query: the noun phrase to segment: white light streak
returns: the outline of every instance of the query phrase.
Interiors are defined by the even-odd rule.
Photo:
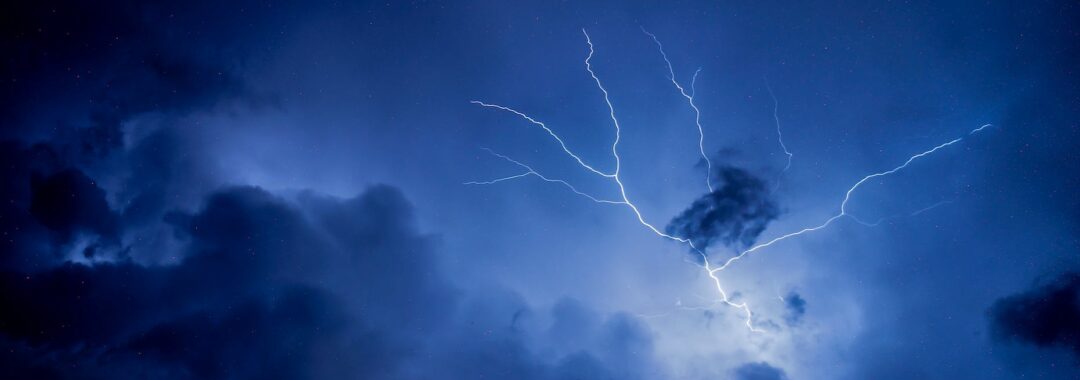
[[[847,209],[852,193],[867,181],[874,178],[886,176],[897,172],[905,168],[914,161],[931,154],[941,149],[957,143],[963,140],[963,136],[939,145],[910,157],[902,164],[892,169],[885,171],[868,175],[864,177],[857,182],[846,191],[844,198],[840,205],[840,212],[829,218],[823,223],[817,226],[805,228],[799,231],[780,236],[765,243],[756,245],[741,252],[737,255],[730,258],[722,265],[712,270],[715,272],[725,269],[734,262],[737,261],[750,254],[779,242],[786,240],[792,237],[819,230],[824,228],[836,220],[845,216],[850,216]],[[986,124],[969,132],[969,136],[984,129],[992,125]]]
[[[615,167],[612,172],[601,171],[588,164],[569,148],[562,138],[545,124],[524,113],[508,107],[474,100],[470,103],[511,113],[543,129],[560,145],[564,153],[586,170],[615,184],[620,196],[619,200],[602,199],[581,191],[567,181],[548,177],[526,164],[486,148],[487,152],[526,170],[522,173],[490,180],[465,182],[466,185],[491,185],[506,181],[534,176],[544,181],[561,184],[572,192],[597,203],[623,205],[632,212],[640,224],[660,237],[684,244],[701,256],[703,269],[711,280],[720,298],[715,303],[722,303],[741,310],[745,317],[745,324],[752,332],[760,332],[752,323],[753,313],[746,302],[734,302],[723,287],[717,273],[750,254],[791,238],[826,228],[835,221],[845,216],[853,216],[847,212],[847,205],[853,192],[868,180],[889,175],[905,168],[912,162],[963,140],[963,138],[957,138],[911,157],[901,165],[889,170],[865,176],[848,189],[839,207],[839,213],[827,219],[821,224],[782,235],[764,243],[753,246],[724,261],[721,266],[714,266],[706,252],[696,247],[690,239],[666,234],[649,222],[630,198],[620,175],[622,167],[619,146],[622,131],[609,93],[593,69],[592,60],[595,53],[594,46],[588,33],[582,29],[589,51],[584,63],[586,70],[602,94],[611,121],[615,130],[615,136],[611,146],[611,152]],[[704,150],[704,130],[700,122],[700,112],[694,101],[693,93],[697,72],[691,82],[691,93],[687,93],[676,79],[671,65],[658,38],[642,28],[643,32],[652,38],[657,45],[669,71],[669,78],[695,112],[695,123],[699,132],[699,150],[710,169],[706,182],[710,192],[714,190],[709,176],[711,173],[711,164]],[[777,124],[778,141],[789,159],[784,171],[790,166],[793,155],[784,144],[777,114],[778,105],[774,96],[774,118]],[[970,131],[969,136],[991,125],[987,124]],[[911,214],[917,214],[939,205],[940,203]]]
[[[934,209],[940,206],[953,203],[951,200],[946,200],[937,202],[929,206],[904,214],[894,215],[880,218],[873,222],[866,222],[851,214],[848,215],[851,219],[858,223],[868,227],[875,227],[886,221],[906,216],[907,217],[913,217]]]
[[[704,146],[704,130],[701,124],[701,113],[694,101],[694,93],[693,86],[701,70],[699,67],[695,72],[691,84],[691,92],[689,95],[677,80],[671,63],[667,56],[659,39],[652,33],[641,27],[642,32],[649,36],[656,44],[669,72],[669,79],[679,92],[687,101],[689,105],[693,110],[695,115],[695,124],[699,133],[699,152],[707,167],[705,176],[708,189],[710,193],[715,190],[711,182],[712,168],[712,163],[705,151]]]
[[[778,113],[779,107],[779,103],[771,87],[765,78],[765,86],[774,104],[773,111],[773,116],[776,128],[778,142],[787,158],[786,164],[778,176],[773,192],[779,189],[784,173],[786,173],[792,164],[793,157],[793,153],[789,151],[783,139]]]

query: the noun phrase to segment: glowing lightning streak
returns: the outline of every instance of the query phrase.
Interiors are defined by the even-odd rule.
[[[472,181],[463,183],[466,185],[489,185],[505,181],[524,177],[532,175],[537,177],[544,181],[549,182],[562,184],[572,192],[587,198],[597,203],[612,204],[623,204],[626,202],[600,199],[579,190],[571,184],[563,180],[549,178],[538,172],[531,167],[525,164],[487,148],[481,148],[492,155],[503,159],[527,170],[525,173],[509,176],[487,181]]]
[[[701,155],[707,166],[706,175],[706,182],[710,193],[715,190],[711,182],[712,165],[710,160],[704,150],[704,134],[700,119],[701,119],[701,114],[699,109],[694,102],[694,94],[693,85],[701,69],[699,67],[694,73],[691,86],[691,92],[689,95],[686,91],[676,79],[671,62],[666,55],[662,44],[654,34],[641,27],[642,32],[652,38],[656,44],[669,72],[669,79],[680,93],[688,102],[695,114],[695,121],[699,134],[699,150]]]
[[[787,158],[786,164],[784,168],[781,172],[776,182],[773,192],[775,192],[779,188],[783,174],[790,168],[792,164],[793,154],[788,149],[784,143],[778,115],[778,107],[779,109],[778,101],[766,78],[765,80],[765,85],[768,92],[774,103],[773,116],[775,122],[778,142]]]
[[[604,95],[604,99],[609,111],[610,117],[616,130],[616,136],[612,148],[613,157],[615,158],[616,166],[613,178],[619,188],[624,203],[634,212],[639,222],[661,237],[680,242],[688,245],[702,256],[706,272],[713,281],[721,297],[721,301],[730,306],[742,309],[746,315],[745,325],[752,331],[759,332],[752,326],[752,312],[745,302],[737,303],[731,301],[722,287],[718,278],[714,275],[715,271],[711,270],[707,255],[699,249],[688,239],[672,236],[664,233],[646,221],[640,211],[628,198],[625,187],[619,176],[621,165],[621,160],[617,150],[622,130],[615,115],[615,110],[610,100],[609,93],[603,86],[600,80],[592,69],[591,60],[594,53],[594,48],[588,33],[583,29],[589,49],[589,53],[585,61],[586,69]]]
[[[716,273],[725,269],[733,263],[754,252],[790,238],[825,228],[835,221],[845,216],[851,216],[847,211],[847,204],[856,189],[870,179],[889,175],[905,168],[916,159],[929,155],[940,149],[960,142],[964,138],[957,138],[911,157],[901,165],[890,170],[869,175],[863,178],[848,189],[840,206],[840,213],[831,217],[820,225],[789,233],[752,247],[727,260],[720,267],[713,267],[706,253],[699,249],[688,239],[666,234],[647,221],[637,207],[629,198],[625,187],[620,176],[621,164],[618,148],[621,137],[621,128],[608,92],[592,69],[591,60],[594,54],[594,47],[588,33],[583,30],[589,49],[589,53],[585,60],[586,69],[603,94],[616,133],[611,149],[615,162],[615,170],[611,173],[602,172],[585,163],[580,157],[571,151],[557,134],[543,123],[523,113],[507,107],[475,101],[472,103],[513,113],[542,128],[559,143],[565,153],[577,161],[580,166],[604,178],[613,179],[619,190],[621,201],[615,201],[600,199],[580,191],[566,181],[547,177],[525,164],[485,148],[489,153],[528,170],[524,173],[487,181],[474,181],[464,183],[471,185],[488,185],[529,176],[535,176],[545,181],[562,184],[573,192],[598,203],[626,205],[634,214],[640,223],[661,237],[685,244],[701,255],[705,272],[712,280],[721,298],[718,302],[743,310],[746,317],[745,324],[751,331],[760,332],[753,327],[752,320],[753,314],[745,302],[737,303],[730,300]],[[672,81],[684,96],[693,104],[692,96],[687,94],[675,80],[672,73]],[[991,126],[987,124],[969,132],[969,136]],[[658,40],[653,36],[654,40],[659,44]],[[699,132],[701,127],[698,122]]]
[[[621,140],[621,128],[608,92],[592,69],[591,60],[595,51],[590,37],[583,28],[589,52],[585,60],[586,70],[602,93],[609,112],[609,116],[615,129],[615,138],[611,148],[612,155],[615,161],[615,169],[611,174],[600,171],[585,163],[580,157],[567,147],[561,137],[543,123],[523,113],[508,107],[476,101],[471,103],[512,113],[542,128],[559,143],[565,153],[578,162],[580,166],[602,177],[612,179],[617,186],[622,200],[618,201],[603,200],[578,190],[573,186],[565,181],[552,179],[544,176],[529,166],[525,164],[487,149],[489,153],[515,164],[528,170],[524,173],[488,181],[474,181],[464,183],[472,185],[488,185],[532,175],[549,182],[556,182],[565,186],[575,193],[598,203],[619,204],[627,206],[634,214],[639,222],[657,235],[664,238],[688,245],[703,257],[705,271],[716,285],[721,298],[720,302],[742,310],[746,317],[745,324],[752,331],[759,332],[752,325],[752,312],[745,302],[738,303],[731,301],[712,270],[706,254],[694,246],[690,240],[666,234],[647,221],[636,205],[630,200],[625,187],[620,176],[621,170],[621,158],[619,154],[618,147]]]
[[[921,153],[912,156],[902,164],[892,169],[885,171],[868,175],[864,177],[848,189],[840,206],[840,212],[826,220],[825,222],[818,226],[805,228],[796,232],[783,235],[761,244],[756,245],[741,252],[737,255],[730,258],[722,265],[711,270],[714,273],[725,269],[733,263],[752,253],[781,241],[810,232],[816,231],[825,228],[833,222],[845,216],[850,216],[847,210],[847,206],[853,192],[867,181],[874,178],[886,176],[892,174],[905,168],[915,160],[962,141],[964,137],[960,137],[934,147]],[[992,125],[986,124],[969,132],[968,135],[972,135]]]
[[[607,178],[614,177],[617,173],[617,167],[616,170],[616,174],[608,174],[600,171],[587,164],[577,155],[570,150],[562,139],[543,123],[532,118],[520,112],[508,107],[486,103],[474,100],[469,103],[480,105],[484,107],[494,108],[513,113],[542,128],[560,144],[564,152],[576,160],[581,166],[594,173]]]
[[[851,219],[858,223],[868,227],[876,227],[880,225],[884,222],[890,220],[906,216],[909,217],[913,217],[929,211],[946,204],[950,204],[954,201],[944,200],[946,201],[940,201],[931,205],[906,214],[894,215],[880,218],[873,222],[866,222],[852,215],[848,215]]]

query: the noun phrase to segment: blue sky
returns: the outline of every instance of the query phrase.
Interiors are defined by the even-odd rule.
[[[5,5],[3,113],[3,245],[0,306],[19,312],[0,317],[0,362],[15,378],[597,378],[750,379],[1069,378],[1080,373],[1078,250],[1078,103],[1076,5],[1049,1],[1029,4],[808,2],[458,3],[170,3]],[[603,97],[586,68],[586,30],[593,44],[592,68],[608,92],[619,123],[620,181],[644,220],[679,237],[713,241],[706,253],[714,264],[757,244],[822,223],[837,214],[848,190],[867,175],[896,168],[918,153],[963,138],[853,191],[845,209],[851,216],[758,250],[716,274],[732,302],[749,306],[756,331],[746,328],[743,310],[723,304],[697,253],[646,228],[626,205],[599,204],[534,175],[483,186],[465,184],[521,174],[523,169],[486,152],[489,148],[598,198],[622,199],[617,185],[578,166],[548,133],[514,114],[469,103],[474,100],[511,107],[545,123],[580,158],[604,173],[615,169],[611,148],[616,132]],[[693,90],[702,128],[699,136],[694,112],[672,84],[663,57],[643,27],[661,40],[676,79],[686,88],[699,68]],[[666,229],[681,214],[696,229]],[[778,141],[777,121],[792,165]]]

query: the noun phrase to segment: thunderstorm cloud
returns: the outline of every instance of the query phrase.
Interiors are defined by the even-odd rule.
[[[751,2],[564,2],[347,2],[59,0],[0,2],[0,379],[736,379],[953,379],[1080,378],[1080,262],[1075,258],[1080,226],[1080,75],[1080,8],[1073,2],[849,2],[838,6],[796,1],[779,7]],[[854,182],[953,138],[964,140],[914,161],[902,171],[865,181],[849,200],[852,216],[903,215],[870,228],[844,216],[825,228],[774,244],[716,276],[734,302],[747,304],[762,335],[747,330],[744,311],[720,303],[713,281],[699,267],[662,253],[686,249],[656,236],[623,204],[596,204],[565,187],[617,200],[620,186],[577,166],[546,131],[514,116],[470,108],[471,99],[503,102],[542,121],[582,158],[602,171],[614,170],[612,144],[618,132],[619,174],[643,219],[710,252],[736,251],[825,221]],[[707,185],[692,166],[701,150],[732,146],[710,162],[713,192],[685,197]],[[479,152],[487,146],[536,169],[534,173]],[[591,66],[604,92],[586,70],[583,26],[592,38]],[[490,186],[463,186],[462,181],[514,177]],[[785,165],[785,148],[795,155],[783,174],[760,169]],[[662,56],[642,26],[664,43]],[[910,217],[913,211],[945,200],[950,202]],[[680,82],[699,114],[671,83]]]
[[[729,166],[724,166],[717,169],[716,175],[718,186],[714,191],[697,199],[685,210],[670,221],[666,228],[668,234],[686,238],[692,241],[696,247],[702,250],[718,244],[738,249],[750,246],[772,221],[780,215],[780,208],[772,197],[766,181],[746,170]]]
[[[1064,273],[1049,282],[1017,294],[1000,299],[989,309],[990,322],[996,338],[1002,341],[1017,342],[1042,347],[1057,347],[1069,350],[1080,360],[1080,273]]]
[[[784,304],[786,308],[786,315],[784,316],[785,322],[789,325],[793,325],[798,324],[806,313],[806,300],[798,293],[793,291],[783,298]]]
[[[652,331],[633,315],[595,311],[568,298],[553,309],[533,307],[515,293],[496,286],[466,292],[442,271],[438,239],[419,231],[411,203],[397,187],[374,185],[352,197],[333,197],[314,190],[278,192],[221,178],[205,158],[197,121],[204,116],[264,110],[274,97],[253,91],[237,70],[250,42],[273,43],[273,39],[241,27],[225,18],[208,21],[201,15],[229,11],[271,23],[276,18],[257,4],[225,10],[201,2],[178,7],[150,3],[53,6],[12,2],[4,5],[5,85],[2,92],[5,129],[0,139],[0,230],[0,310],[0,339],[0,367],[4,378],[69,379],[153,378],[157,379],[498,378],[530,379],[653,378],[666,376],[653,357]],[[197,25],[205,34],[186,33]]]

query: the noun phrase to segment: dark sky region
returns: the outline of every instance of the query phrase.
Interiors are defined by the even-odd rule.
[[[102,2],[11,1],[0,7],[0,379],[1060,379],[1080,377],[1080,5],[1074,2],[519,2]],[[723,304],[700,254],[647,229],[625,205],[599,204],[533,174],[484,186],[464,184],[522,174],[525,170],[484,150],[489,148],[600,199],[621,199],[617,185],[580,167],[546,131],[511,113],[469,103],[476,100],[512,107],[546,123],[584,162],[612,172],[615,132],[602,94],[586,70],[585,28],[595,48],[591,66],[608,91],[621,125],[619,177],[642,216],[661,231],[692,240],[715,265],[752,246],[821,223],[839,212],[847,190],[867,174],[888,170],[941,143],[962,138],[890,175],[870,179],[851,194],[843,216],[824,228],[771,244],[716,274],[732,301],[750,306],[755,332],[746,327],[742,310]],[[674,73],[700,107],[705,163],[692,110],[671,82],[656,45],[642,27],[662,41]],[[792,165],[776,139],[778,120]]]

